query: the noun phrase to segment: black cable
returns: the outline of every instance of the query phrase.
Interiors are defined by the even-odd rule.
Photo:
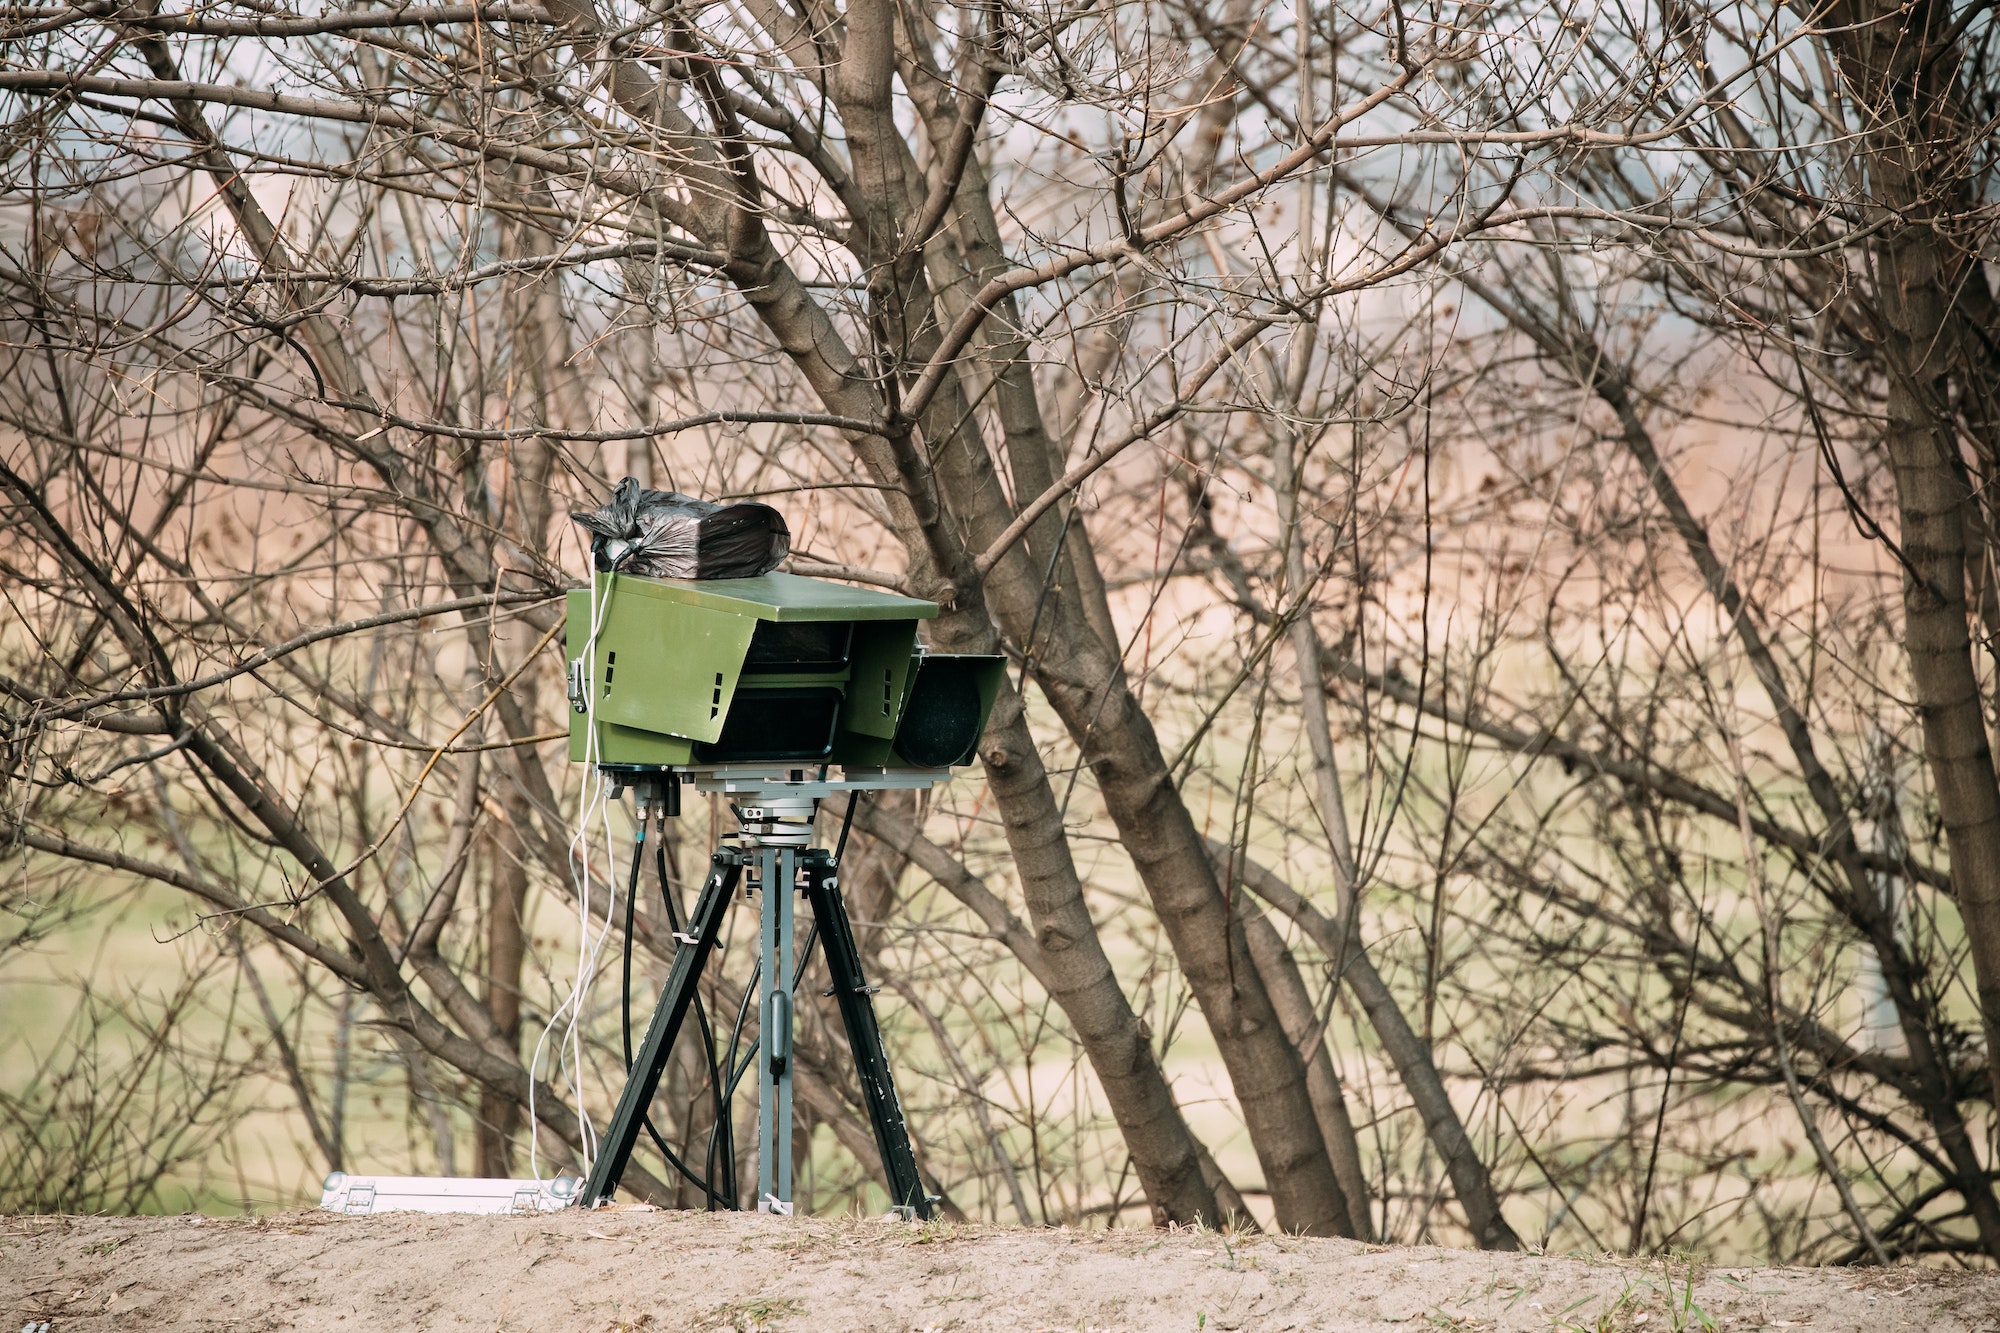
[[[631,987],[637,892],[644,862],[645,824],[642,818],[635,836],[631,872],[628,877],[622,957],[621,1020],[624,1059],[629,1079],[634,1066],[631,1019]],[[708,1191],[708,1182],[698,1176],[672,1151],[647,1114],[641,1117],[642,1126],[668,1162],[692,1183]],[[658,847],[659,862],[664,865],[664,843]]]
[[[815,917],[802,946],[797,951],[794,972],[789,986],[794,995],[802,982],[803,975],[810,961],[812,950],[820,935],[820,921]],[[851,792],[839,835],[833,860],[836,873],[850,832],[859,792]],[[743,1075],[754,1061],[756,1055],[762,1044],[762,1034],[760,1030],[759,1041],[745,1057],[743,1064],[735,1069],[729,1085],[731,1096]],[[745,1002],[746,1012],[749,996],[746,992]],[[753,987],[756,978],[753,972]],[[732,1060],[735,1053],[732,1045]]]
[[[736,1192],[735,1150],[732,1117],[726,1114],[719,1117],[711,1136],[710,1155],[711,1171],[715,1169],[719,1134],[722,1153],[727,1170],[721,1177],[728,1185],[731,1208],[741,1209]],[[761,973],[761,956],[754,967],[740,1003],[725,1059],[718,1067],[718,1071],[734,1068],[736,1053],[746,1026],[748,1009]],[[733,1105],[733,1094],[741,1076],[737,1073],[721,1086],[721,1099],[726,1109]],[[761,1040],[745,1059],[753,1059]]]
[[[860,791],[850,791],[849,799],[836,845],[833,858],[836,871],[841,862],[852,824]]]
[[[733,1131],[725,1099],[713,1028],[697,993],[695,1002],[704,1042],[714,1113],[706,1151],[705,1167],[709,1180],[723,1179],[727,1187],[726,1199],[733,1210],[736,1206]],[[708,1197],[709,1211],[714,1211],[719,1197],[712,1187]],[[718,1156],[728,1168],[718,1174]]]
[[[732,1097],[743,1076],[753,1064],[763,1045],[763,1036],[760,1013],[760,1031],[757,1039],[744,1054],[742,1064],[734,1064],[736,1043],[732,1041],[730,1052],[732,1064],[732,1073],[727,1086],[727,1096]],[[761,960],[753,971],[750,989],[746,991],[739,1014],[739,1028],[745,1019],[751,998],[761,974]],[[791,985],[795,993],[803,969],[802,964],[795,972]]]
[[[819,924],[816,920],[810,928],[803,947],[800,951],[790,986],[791,991],[795,994],[800,984],[813,947],[819,935]],[[742,1064],[735,1067],[728,1086],[728,1095],[732,1096],[743,1075],[753,1063],[762,1046],[761,1027],[758,1039],[745,1054]],[[746,992],[744,1011],[747,1015],[749,994]],[[732,1043],[731,1058],[734,1059],[734,1044]],[[758,974],[753,973],[753,987]]]
[[[734,1069],[737,1049],[743,1035],[749,1007],[761,974],[761,956],[753,967],[753,972],[743,994],[729,1044],[725,1068]],[[733,1091],[735,1080],[731,1079],[728,1090]]]
[[[664,906],[671,930],[678,935],[683,929],[676,897],[670,884],[666,852],[666,842],[663,836],[655,848],[656,874]]]
[[[800,985],[806,967],[810,960],[811,952],[818,938],[820,931],[819,923],[816,919],[810,927],[806,938],[798,954],[790,989],[794,995]]]
[[[815,916],[803,945],[798,952],[796,966],[791,985],[791,991],[795,994],[801,982],[803,975],[821,931],[821,922]],[[851,829],[860,791],[851,791],[833,855],[834,873],[838,872]]]
[[[648,1117],[643,1117],[641,1123],[658,1150],[672,1166],[692,1184],[701,1189],[713,1200],[714,1192],[707,1179],[696,1174],[669,1146]]]
[[[727,1135],[725,1159],[729,1168],[721,1177],[727,1182],[733,1207],[736,1203],[732,1124],[727,1110],[742,1079],[762,1049],[762,1032],[737,1063],[737,1055],[746,1027],[749,1007],[762,974],[760,957],[743,994],[724,1060],[716,1061],[711,1036],[710,1043],[711,1086],[717,1089],[716,1122],[711,1131],[707,1165],[711,1180],[716,1177],[718,1150],[726,1146],[718,1140]],[[789,990],[796,993],[820,935],[821,923],[815,918],[799,951]],[[836,871],[847,845],[860,792],[850,792],[833,858]],[[726,1085],[718,1077],[724,1068],[730,1070]],[[704,1034],[709,1031],[704,1019]]]
[[[621,1025],[625,1066],[629,1077],[634,1064],[631,1023],[631,985],[636,897],[644,859],[645,823],[642,817],[635,837],[631,872],[628,878],[624,931],[621,997]]]
[[[723,1113],[713,1031],[708,1021],[704,1005],[697,987],[693,999],[693,1007],[705,1055],[716,1116],[719,1121]],[[655,852],[657,878],[670,927],[677,936],[683,930],[678,905],[669,877],[665,841],[663,837],[656,845]],[[707,1210],[716,1212],[717,1194],[713,1184],[713,1161],[707,1165],[707,1174],[702,1181]]]
[[[622,957],[621,996],[621,1029],[625,1064],[629,1077],[634,1066],[631,1017],[631,989],[637,894],[643,866],[646,828],[643,817],[635,834],[631,871],[628,877]],[[713,1211],[716,1191],[709,1179],[694,1172],[669,1146],[647,1113],[641,1116],[642,1127],[668,1163],[692,1184],[703,1191]],[[677,910],[667,884],[664,838],[656,846],[656,863],[670,923],[677,934],[680,929]],[[696,996],[697,1013],[705,1030],[707,1025]]]
[[[754,1063],[758,1054],[762,1048],[762,1036],[761,1031],[759,1037],[745,1053],[743,1062],[735,1067],[729,1082],[727,1095],[732,1098],[741,1078]]]
[[[710,1178],[724,1180],[727,1190],[726,1198],[731,1210],[736,1209],[737,1201],[735,1194],[736,1178],[732,1130],[726,1117],[718,1117],[712,1126],[708,1142],[706,1167]],[[718,1155],[726,1159],[727,1170],[718,1174]],[[718,1072],[714,1084],[719,1100],[721,1083]]]

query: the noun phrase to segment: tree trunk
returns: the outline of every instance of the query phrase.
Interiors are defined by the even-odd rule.
[[[518,1052],[521,1029],[521,984],[526,952],[525,911],[528,877],[522,851],[504,847],[498,835],[489,840],[490,892],[486,922],[486,964],[483,1001],[497,1031],[509,1050]],[[512,1176],[512,1139],[522,1125],[521,1107],[515,1099],[489,1086],[482,1087],[475,1131],[475,1172],[484,1177]],[[510,791],[507,803],[509,824],[518,828],[517,818],[525,818],[524,803]]]
[[[1150,1045],[1149,1036],[1116,978],[1085,900],[1049,779],[1023,715],[1021,697],[1009,689],[997,705],[980,751],[989,786],[998,803],[1052,994],[1090,1060],[1120,1130],[1157,1224],[1220,1221],[1215,1188],[1203,1177],[1199,1150]]]
[[[1341,1234],[1351,1222],[1307,1089],[1304,1066],[1284,1030],[1248,948],[1241,919],[1231,912],[1194,823],[1168,771],[1151,723],[1128,690],[1121,664],[1065,654],[1062,661],[1043,662],[1036,674],[1097,780],[1102,799],[1137,870],[1218,1047],[1271,1193],[1280,1230],[1313,1235]],[[1087,640],[1058,622],[1050,642],[1072,647]],[[1009,627],[1025,637],[1026,624]]]
[[[1205,841],[1213,865],[1237,864],[1241,883],[1299,925],[1339,967],[1338,982],[1351,989],[1419,1113],[1433,1147],[1445,1163],[1473,1234],[1483,1248],[1516,1250],[1521,1242],[1503,1216],[1486,1164],[1477,1154],[1452,1104],[1428,1047],[1416,1037],[1397,1001],[1367,955],[1356,914],[1355,872],[1325,706],[1325,682],[1329,674],[1340,674],[1340,663],[1318,641],[1316,632],[1302,613],[1294,622],[1291,635],[1305,697],[1301,707],[1303,728],[1313,753],[1315,792],[1323,817],[1340,906],[1338,921],[1321,913],[1279,877],[1214,839]],[[1260,624],[1275,624],[1276,614],[1257,599],[1246,573],[1202,515],[1200,502],[1192,499],[1203,543],[1214,551],[1242,609]],[[1299,587],[1304,579],[1295,573],[1287,582]]]
[[[1477,1243],[1487,1249],[1518,1251],[1521,1242],[1502,1214],[1486,1168],[1449,1099],[1426,1046],[1411,1027],[1374,964],[1354,940],[1345,937],[1342,926],[1319,911],[1282,878],[1254,861],[1238,858],[1243,885],[1300,926],[1329,957],[1341,960],[1342,982],[1352,989],[1425,1125],[1427,1135],[1443,1160]],[[1229,857],[1230,848],[1211,840],[1210,854],[1220,860]]]
[[[1932,0],[1905,6],[1860,0],[1834,6],[1828,37],[1860,117],[1867,206],[1884,225],[1871,242],[1872,287],[1887,386],[1885,448],[1895,480],[1904,571],[1904,641],[1929,765],[1949,849],[1954,896],[1964,925],[1986,1039],[1986,1067],[1996,1106],[2000,1106],[2000,789],[1985,725],[1968,624],[1965,533],[1974,499],[1959,447],[1950,383],[1958,340],[1950,332],[1968,282],[1985,283],[1978,255],[1928,222],[1937,212],[1965,217],[1972,197],[1967,150],[1975,135],[1958,85],[1953,6]],[[1978,1177],[1965,1194],[1988,1253],[2000,1259],[2000,1208],[1970,1146],[1946,1140],[1960,1175]],[[1975,402],[1984,386],[1967,384]]]
[[[1357,1139],[1331,1055],[1324,1021],[1316,1010],[1294,955],[1252,897],[1238,894],[1235,905],[1245,921],[1246,940],[1288,1036],[1305,1064],[1308,1092],[1347,1207],[1350,1227],[1344,1234],[1364,1240],[1374,1238],[1369,1202],[1370,1193]]]

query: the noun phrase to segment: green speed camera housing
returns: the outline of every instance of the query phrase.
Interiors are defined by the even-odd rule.
[[[609,766],[694,767],[754,763],[838,764],[844,768],[940,768],[969,761],[996,696],[1005,662],[998,656],[928,654],[917,642],[918,622],[938,615],[936,603],[774,572],[753,578],[689,581],[611,574],[597,575],[597,633],[592,644],[592,591],[579,588],[568,593],[567,650],[571,665],[570,758]]]

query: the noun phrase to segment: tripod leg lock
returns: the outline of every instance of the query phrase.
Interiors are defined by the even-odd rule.
[[[792,1022],[790,995],[782,991],[770,994],[767,1015],[768,1022],[764,1040],[768,1055],[769,1070],[773,1078],[782,1075],[788,1064]]]

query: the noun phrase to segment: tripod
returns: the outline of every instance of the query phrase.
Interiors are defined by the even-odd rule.
[[[793,1211],[792,1078],[792,990],[806,958],[794,958],[795,894],[804,894],[815,924],[805,949],[819,939],[832,986],[855,1062],[858,1079],[885,1170],[893,1207],[911,1217],[929,1219],[933,1203],[923,1189],[874,1011],[872,997],[842,896],[833,852],[809,846],[819,795],[836,786],[858,791],[864,784],[774,783],[752,792],[762,803],[733,806],[743,824],[736,846],[718,847],[685,928],[675,934],[677,946],[671,969],[581,1196],[585,1208],[610,1202],[646,1121],[647,1113],[731,906],[740,894],[762,898],[757,996],[760,1034],[753,1054],[758,1076],[758,1210],[787,1215]],[[678,813],[678,774],[661,774],[663,809]],[[718,1098],[718,1116],[729,1115],[727,1089]]]

